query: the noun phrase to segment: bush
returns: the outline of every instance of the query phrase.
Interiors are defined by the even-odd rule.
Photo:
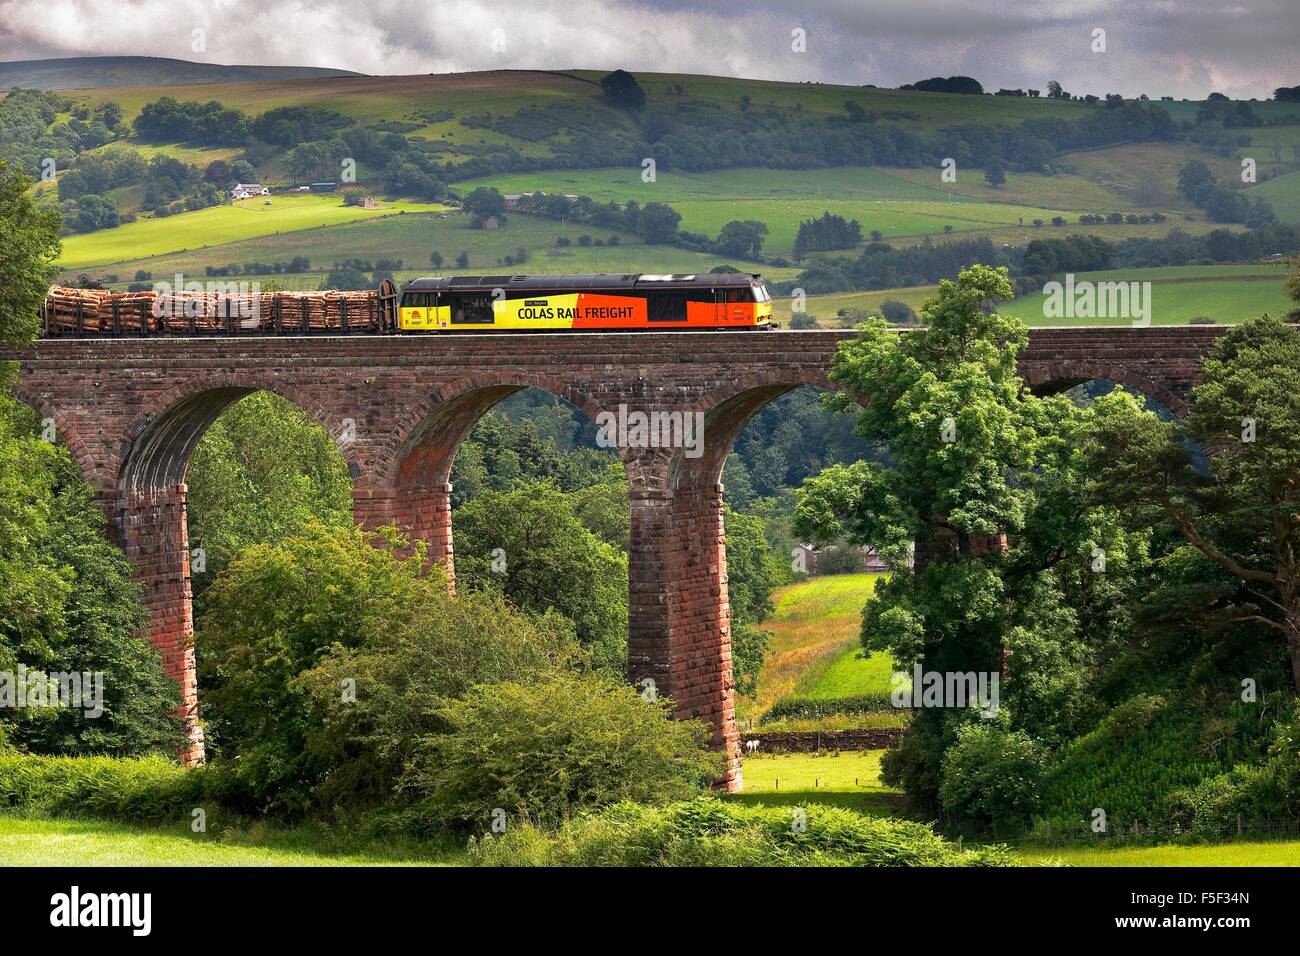
[[[857,716],[891,711],[893,707],[888,692],[882,691],[876,694],[868,694],[831,698],[785,697],[778,700],[763,714],[763,723],[785,719],[814,719],[835,716]]]
[[[163,757],[127,758],[97,757],[46,757],[30,755],[0,755],[0,807],[29,814],[71,815],[120,821],[157,823],[170,820],[188,820],[193,809],[203,804],[205,769],[186,769]]]
[[[1022,827],[1038,809],[1040,802],[1040,783],[1045,756],[1038,744],[1022,731],[1012,731],[1002,719],[987,720],[976,719],[958,728],[956,742],[943,756],[939,800],[944,810],[956,817],[999,828]]]
[[[708,796],[657,808],[623,802],[598,814],[583,814],[550,833],[528,822],[511,826],[500,836],[485,836],[470,843],[468,858],[471,865],[488,866],[989,866],[1012,865],[1008,849],[997,846],[963,850],[937,836],[923,824],[870,816],[845,809],[814,805],[795,808],[740,805]]]
[[[286,809],[305,809],[314,786],[331,768],[307,748],[308,735],[316,729],[304,690],[292,681],[328,655],[378,642],[382,636],[403,628],[446,600],[446,586],[440,574],[424,576],[422,549],[407,557],[406,542],[394,533],[373,537],[353,528],[331,529],[311,523],[302,534],[273,545],[252,546],[234,559],[206,592],[207,608],[197,625],[197,643],[204,648],[199,670],[204,688],[204,711],[216,755],[238,757],[234,773],[252,797]]]
[[[526,820],[552,825],[575,813],[623,801],[656,803],[688,797],[707,785],[721,768],[719,756],[705,750],[708,728],[697,722],[672,720],[665,702],[644,701],[633,689],[593,677],[556,676],[527,684],[508,682],[474,688],[463,700],[447,700],[436,711],[448,728],[411,757],[413,772],[406,783],[423,805],[420,813],[431,825],[443,821],[489,826],[494,810],[504,809],[510,821]]]
[[[544,676],[586,664],[586,657],[573,639],[572,625],[557,614],[531,615],[513,608],[500,595],[469,592],[453,598],[444,591],[430,600],[410,622],[376,635],[366,646],[356,649],[338,648],[291,682],[294,690],[304,694],[307,710],[305,757],[328,770],[314,789],[314,799],[322,806],[348,801],[392,801],[396,795],[409,800],[411,793],[401,793],[404,773],[409,766],[416,769],[432,747],[433,736],[448,729],[435,710],[441,702],[466,695],[473,687],[507,681],[530,683]],[[340,693],[346,680],[356,688],[355,699]]]

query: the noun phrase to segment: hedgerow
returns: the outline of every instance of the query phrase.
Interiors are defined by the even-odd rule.
[[[602,812],[577,816],[553,831],[526,822],[511,826],[501,836],[487,835],[470,841],[468,862],[482,866],[1010,866],[1011,854],[1002,845],[965,849],[941,838],[923,824],[864,815],[850,810],[814,805],[795,807],[746,806],[707,796],[657,807],[622,802]]]

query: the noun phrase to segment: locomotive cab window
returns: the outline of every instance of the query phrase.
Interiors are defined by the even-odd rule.
[[[725,298],[722,300],[729,304],[734,303],[752,303],[754,299],[752,290],[748,288],[731,288],[725,290]]]
[[[451,304],[451,321],[452,325],[461,324],[491,324],[494,319],[492,304],[492,297],[487,295],[456,296]]]

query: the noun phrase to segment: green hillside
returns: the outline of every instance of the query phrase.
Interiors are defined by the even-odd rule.
[[[1096,235],[1108,243],[1246,229],[1242,215],[1220,222],[1178,192],[1179,169],[1199,160],[1221,184],[1235,185],[1242,155],[1251,154],[1264,181],[1243,194],[1270,203],[1280,220],[1300,222],[1300,104],[1251,103],[1259,122],[1227,146],[1197,137],[1203,103],[1121,104],[1116,109],[1042,97],[976,96],[656,73],[637,74],[645,108],[630,108],[604,95],[597,71],[509,71],[413,76],[293,74],[144,58],[104,58],[93,62],[49,61],[10,65],[14,78],[42,86],[69,69],[86,81],[36,106],[22,96],[0,99],[0,139],[33,174],[44,156],[56,157],[57,178],[32,187],[41,204],[60,204],[68,224],[61,267],[125,284],[138,273],[190,273],[306,257],[313,268],[280,277],[288,287],[317,287],[336,262],[402,260],[397,279],[429,273],[525,267],[534,272],[702,272],[722,265],[761,273],[776,283],[794,279],[825,263],[852,276],[820,275],[811,291],[839,290],[836,303],[816,302],[819,316],[892,297],[917,305],[921,292],[886,295],[884,287],[927,287],[954,268],[934,255],[855,270],[845,265],[880,240],[902,251],[965,241],[963,256],[1010,263],[1034,240]],[[1161,298],[1161,321],[1183,321],[1194,315],[1279,308],[1278,298],[1260,284],[1224,276],[1221,283]],[[583,217],[512,210],[492,229],[473,228],[487,217],[460,214],[459,202],[480,187],[513,193],[565,193],[591,198]],[[228,187],[236,179],[283,187],[321,179],[344,180],[348,192],[379,199],[379,210],[343,205],[342,197],[278,197],[270,204],[229,204]],[[861,238],[795,246],[802,223],[828,214],[859,225]],[[729,223],[753,221],[767,229],[760,248],[722,243]],[[652,204],[680,218],[658,236],[644,221]],[[1176,261],[1246,261],[1261,254],[1254,248],[1247,256],[1195,253]],[[941,179],[940,159],[956,156],[956,181]],[[1145,266],[1149,257],[1115,258],[1118,265]],[[658,164],[651,182],[641,178],[647,157]],[[985,176],[993,155],[1006,166]]]
[[[246,81],[275,81],[357,75],[351,71],[311,67],[230,65],[199,63],[168,58],[135,56],[53,58],[0,63],[0,90],[14,87],[47,90],[210,83],[226,83]]]

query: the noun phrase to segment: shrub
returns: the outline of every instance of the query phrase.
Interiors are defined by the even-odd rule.
[[[785,697],[778,700],[763,714],[762,721],[767,722],[785,719],[814,719],[835,716],[858,716],[889,711],[893,709],[888,692],[882,691],[878,693],[831,698]]]
[[[235,558],[207,591],[207,609],[197,624],[197,641],[204,649],[200,668],[206,715],[216,753],[239,757],[233,773],[251,795],[284,809],[303,809],[309,804],[312,788],[330,767],[307,748],[308,735],[315,727],[304,689],[293,683],[295,677],[341,649],[361,647],[407,625],[445,599],[446,587],[440,575],[424,576],[422,550],[405,557],[405,542],[394,533],[371,537],[356,529],[329,529],[311,523],[302,534],[273,545],[254,545]]]
[[[30,814],[72,815],[128,822],[150,822],[189,819],[192,809],[203,803],[205,770],[180,768],[174,761],[158,757],[132,758],[94,757],[46,757],[31,755],[0,755],[0,807]]]
[[[957,740],[943,755],[939,799],[944,810],[957,817],[1002,829],[1023,826],[1038,809],[1040,802],[1040,781],[1045,757],[1038,744],[1022,731],[1011,731],[1003,719],[990,720],[973,720],[957,729]]]
[[[923,824],[870,816],[844,809],[815,805],[794,808],[743,805],[710,797],[658,807],[621,803],[597,814],[583,814],[550,833],[528,822],[511,826],[501,836],[487,836],[471,841],[467,860],[473,865],[488,866],[1003,866],[1012,864],[1009,850],[999,846],[963,850],[941,838]]]
[[[553,824],[576,812],[627,800],[655,803],[691,796],[721,770],[719,756],[704,749],[709,730],[697,722],[672,720],[665,702],[644,701],[633,689],[595,677],[556,676],[528,684],[508,682],[474,688],[463,700],[447,700],[437,710],[448,731],[428,739],[412,757],[407,786],[421,801],[424,820],[474,823],[486,828],[495,809],[505,809],[509,819]]]
[[[308,711],[305,754],[314,763],[330,768],[313,791],[317,804],[335,804],[349,800],[390,800],[400,791],[403,770],[429,752],[433,736],[447,729],[435,709],[441,701],[462,697],[475,687],[505,681],[530,682],[561,670],[585,665],[587,658],[572,637],[572,625],[557,614],[533,615],[517,610],[497,594],[468,592],[452,598],[443,589],[407,623],[378,634],[361,649],[337,648],[292,681],[294,690],[303,693]],[[355,699],[340,693],[346,680],[356,689]]]

